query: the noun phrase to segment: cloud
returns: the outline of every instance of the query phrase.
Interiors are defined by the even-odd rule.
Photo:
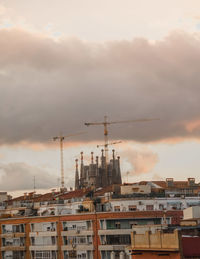
[[[0,16],[4,15],[6,11],[6,8],[2,5],[0,5]]]
[[[185,123],[186,130],[189,132],[194,132],[192,131],[198,130],[199,132],[200,128],[200,120],[193,120],[195,121],[191,121],[187,123]]]
[[[200,120],[200,104],[199,100],[200,92],[200,78],[199,74],[200,60],[200,34],[190,34],[178,31],[172,33],[161,41],[150,42],[143,38],[137,38],[130,41],[116,41],[101,43],[84,42],[76,38],[61,38],[57,40],[43,36],[43,35],[17,29],[1,29],[0,34],[0,71],[4,71],[0,75],[0,144],[12,144],[22,142],[44,142],[61,131],[67,134],[84,130],[84,122],[91,121],[102,121],[104,115],[108,115],[110,120],[122,120],[144,118],[160,118],[160,121],[141,123],[118,124],[109,128],[109,137],[115,139],[126,139],[144,142],[153,141],[158,141],[166,139],[200,138],[200,127],[190,130],[185,126],[192,122]],[[72,138],[77,141],[102,140],[103,136],[103,127],[90,127],[87,134]]]
[[[125,166],[130,168],[130,170],[128,170],[130,177],[131,175],[133,176],[148,173],[150,173],[155,166],[158,162],[158,158],[157,154],[153,152],[149,149],[145,147],[141,148],[134,149],[130,147],[129,147],[124,151],[120,152],[121,155],[123,159]]]
[[[31,192],[34,188],[34,177],[35,175],[36,188],[39,189],[46,189],[54,187],[57,185],[57,178],[53,175],[52,175],[45,170],[37,167],[34,167],[24,163],[11,163],[9,164],[0,164],[0,189],[3,190],[7,191],[26,190],[31,190]]]

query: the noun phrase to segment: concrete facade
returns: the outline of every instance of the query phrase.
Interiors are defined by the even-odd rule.
[[[149,185],[132,184],[127,184],[129,185],[122,185],[121,188],[121,193],[122,195],[127,194],[139,193],[142,194],[150,194],[151,192],[151,186]]]
[[[42,259],[46,258],[59,259],[81,258],[88,259],[105,259],[118,258],[125,259],[130,258],[129,251],[126,251],[126,247],[131,244],[131,229],[134,224],[147,224],[151,223],[158,224],[164,216],[163,212],[114,212],[110,213],[93,213],[45,217],[33,217],[2,219],[0,221],[0,245],[1,249],[0,258],[7,259]],[[170,218],[172,223],[176,217],[182,217],[182,211],[168,211],[166,216]]]
[[[200,206],[192,206],[194,207],[190,207],[188,208],[183,211],[184,219],[184,220],[195,219],[200,219]]]
[[[138,234],[133,231],[131,234],[131,239],[132,259],[139,258],[160,258],[161,256],[165,256],[165,258],[181,259],[182,258],[180,248],[180,235],[178,231],[179,230],[176,230],[172,233],[164,233],[160,230],[158,230],[154,233],[151,233],[151,231],[147,231],[143,234]]]

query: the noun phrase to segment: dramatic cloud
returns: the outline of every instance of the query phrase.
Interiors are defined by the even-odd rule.
[[[56,176],[50,174],[45,170],[25,164],[26,163],[11,163],[9,164],[0,164],[0,189],[3,190],[7,191],[26,190],[33,190],[34,186],[34,178],[35,176],[35,180],[37,189],[46,189],[54,187],[57,185],[57,180]]]
[[[181,32],[174,32],[164,39],[153,43],[141,38],[130,41],[115,41],[102,44],[89,43],[73,38],[68,39],[64,38],[57,41],[38,34],[32,34],[25,31],[15,29],[5,30],[0,30],[0,144],[15,143],[23,141],[34,142],[45,141],[60,132],[71,133],[84,130],[84,122],[103,120],[103,115],[108,115],[110,120],[122,120],[144,118],[158,118],[162,120],[143,123],[137,123],[121,124],[111,127],[110,134],[113,139],[132,139],[138,141],[155,141],[170,138],[200,138],[199,122],[200,118],[200,104],[199,100],[200,92],[200,39],[199,34],[188,34]],[[87,134],[78,136],[78,141],[93,140],[102,140],[102,128],[96,127],[90,127]]]

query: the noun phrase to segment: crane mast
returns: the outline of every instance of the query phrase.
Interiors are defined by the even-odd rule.
[[[108,157],[108,136],[107,121],[107,116],[104,116],[104,144],[105,158],[105,167],[107,167]]]
[[[58,135],[60,136],[53,137],[53,141],[54,141],[58,140],[60,145],[60,163],[61,179],[61,190],[64,190],[65,186],[64,179],[64,166],[63,151],[63,142],[65,139],[65,138],[73,136],[75,136],[80,135],[85,133],[83,132],[79,132],[81,133],[71,134],[73,135],[62,136],[62,134]]]
[[[64,169],[63,154],[63,142],[65,138],[66,137],[61,136],[63,135],[61,133],[60,136],[57,136],[53,138],[54,141],[58,140],[60,145],[60,162],[61,178],[61,188],[63,191],[64,187]]]
[[[61,188],[64,189],[64,169],[63,154],[63,145],[64,137],[61,136],[60,139],[60,153],[61,167]]]

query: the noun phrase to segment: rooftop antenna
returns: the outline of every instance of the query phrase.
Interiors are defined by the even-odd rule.
[[[64,136],[61,134],[59,136],[53,137],[53,141],[57,141],[58,139],[60,146],[60,162],[61,178],[61,190],[64,190],[64,170],[63,155],[63,142],[65,139],[66,138],[79,135],[83,134],[86,132],[82,132],[78,133]]]
[[[34,182],[34,194],[36,191],[35,179],[35,175],[33,180]]]
[[[57,181],[57,191],[59,191],[59,186],[60,178],[58,176]]]
[[[127,179],[127,184],[128,182],[128,177],[130,173],[128,170],[126,173]]]

